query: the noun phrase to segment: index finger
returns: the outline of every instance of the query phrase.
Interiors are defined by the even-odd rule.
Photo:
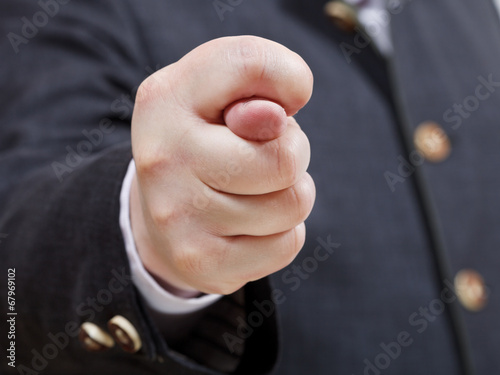
[[[297,54],[278,43],[262,38],[250,36],[217,38],[200,46],[186,55],[178,62],[167,67],[170,86],[174,91],[177,101],[201,117],[214,122],[221,120],[224,109],[233,102],[241,99],[255,97],[265,98],[280,104],[289,116],[293,115],[307,103],[312,95],[313,79],[312,73],[305,61]]]

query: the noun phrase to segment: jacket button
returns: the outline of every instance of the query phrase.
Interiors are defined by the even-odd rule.
[[[330,20],[343,31],[352,33],[358,25],[357,13],[354,7],[342,1],[330,1],[325,4],[324,11]]]
[[[123,316],[117,315],[111,319],[108,323],[108,329],[111,334],[120,347],[125,351],[131,353],[136,353],[142,347],[142,343],[139,335],[137,331],[131,323],[125,318]]]
[[[424,122],[417,127],[414,134],[414,143],[416,148],[424,157],[427,161],[435,163],[442,162],[448,157],[451,152],[451,143],[447,135],[441,127],[436,122]]]
[[[113,338],[96,325],[90,322],[86,322],[81,325],[79,335],[79,339],[83,346],[87,350],[96,352],[101,351],[105,351],[111,348],[115,345]]]
[[[466,269],[459,272],[457,274],[454,281],[456,292],[459,300],[463,307],[472,312],[477,312],[483,309],[487,303],[488,293],[484,280],[480,274],[473,270]]]

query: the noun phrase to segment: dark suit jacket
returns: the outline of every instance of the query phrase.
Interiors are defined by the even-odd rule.
[[[155,70],[173,62],[203,42],[224,35],[253,34],[276,40],[303,56],[315,75],[315,92],[309,104],[296,116],[312,143],[311,173],[317,185],[316,207],[307,223],[308,235],[306,246],[292,265],[272,276],[272,291],[263,280],[246,287],[247,324],[255,331],[248,335],[238,373],[266,373],[278,361],[274,374],[473,374],[491,375],[500,368],[500,294],[500,230],[500,136],[499,127],[500,99],[500,22],[491,0],[427,0],[392,2],[392,31],[394,54],[386,61],[357,35],[341,31],[323,15],[323,0],[274,0],[220,1],[196,0],[49,1],[5,0],[0,3],[0,88],[0,206],[2,315],[7,312],[7,268],[16,268],[16,371],[2,363],[2,373],[95,374],[202,374],[215,372],[189,359],[189,353],[166,343],[132,285],[118,219],[121,183],[131,156],[129,128],[135,92],[141,81]],[[85,352],[76,337],[80,325],[89,320],[103,328],[114,315],[124,315],[138,331],[144,347],[134,355],[115,348],[102,354]],[[439,123],[452,143],[451,156],[441,163],[423,162],[414,152],[413,133],[419,124],[429,120]],[[473,314],[460,306],[452,287],[454,275],[462,269],[474,269],[483,276],[489,292],[486,308]],[[281,355],[276,360],[277,336],[274,314],[263,314],[270,298],[277,304]],[[2,318],[2,336],[7,332],[6,318]],[[124,286],[109,294],[111,284]],[[1,339],[2,354],[9,340]]]

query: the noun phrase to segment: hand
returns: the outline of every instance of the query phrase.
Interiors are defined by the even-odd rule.
[[[138,90],[132,124],[132,146],[137,172],[131,188],[131,221],[138,252],[147,270],[164,282],[180,290],[224,294],[229,294],[246,284],[275,272],[288,265],[299,252],[305,241],[305,220],[311,211],[315,197],[314,181],[306,172],[310,158],[309,141],[292,116],[307,103],[312,93],[312,74],[305,62],[296,54],[276,43],[261,38],[245,36],[213,40],[193,50],[179,61],[157,72],[144,81]]]

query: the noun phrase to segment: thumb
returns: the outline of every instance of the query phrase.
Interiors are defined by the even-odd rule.
[[[277,138],[285,132],[287,124],[287,115],[283,107],[274,102],[265,99],[255,98],[249,98],[235,101],[227,107],[224,112],[224,121],[228,128],[235,134],[240,137],[250,141],[268,141]]]

